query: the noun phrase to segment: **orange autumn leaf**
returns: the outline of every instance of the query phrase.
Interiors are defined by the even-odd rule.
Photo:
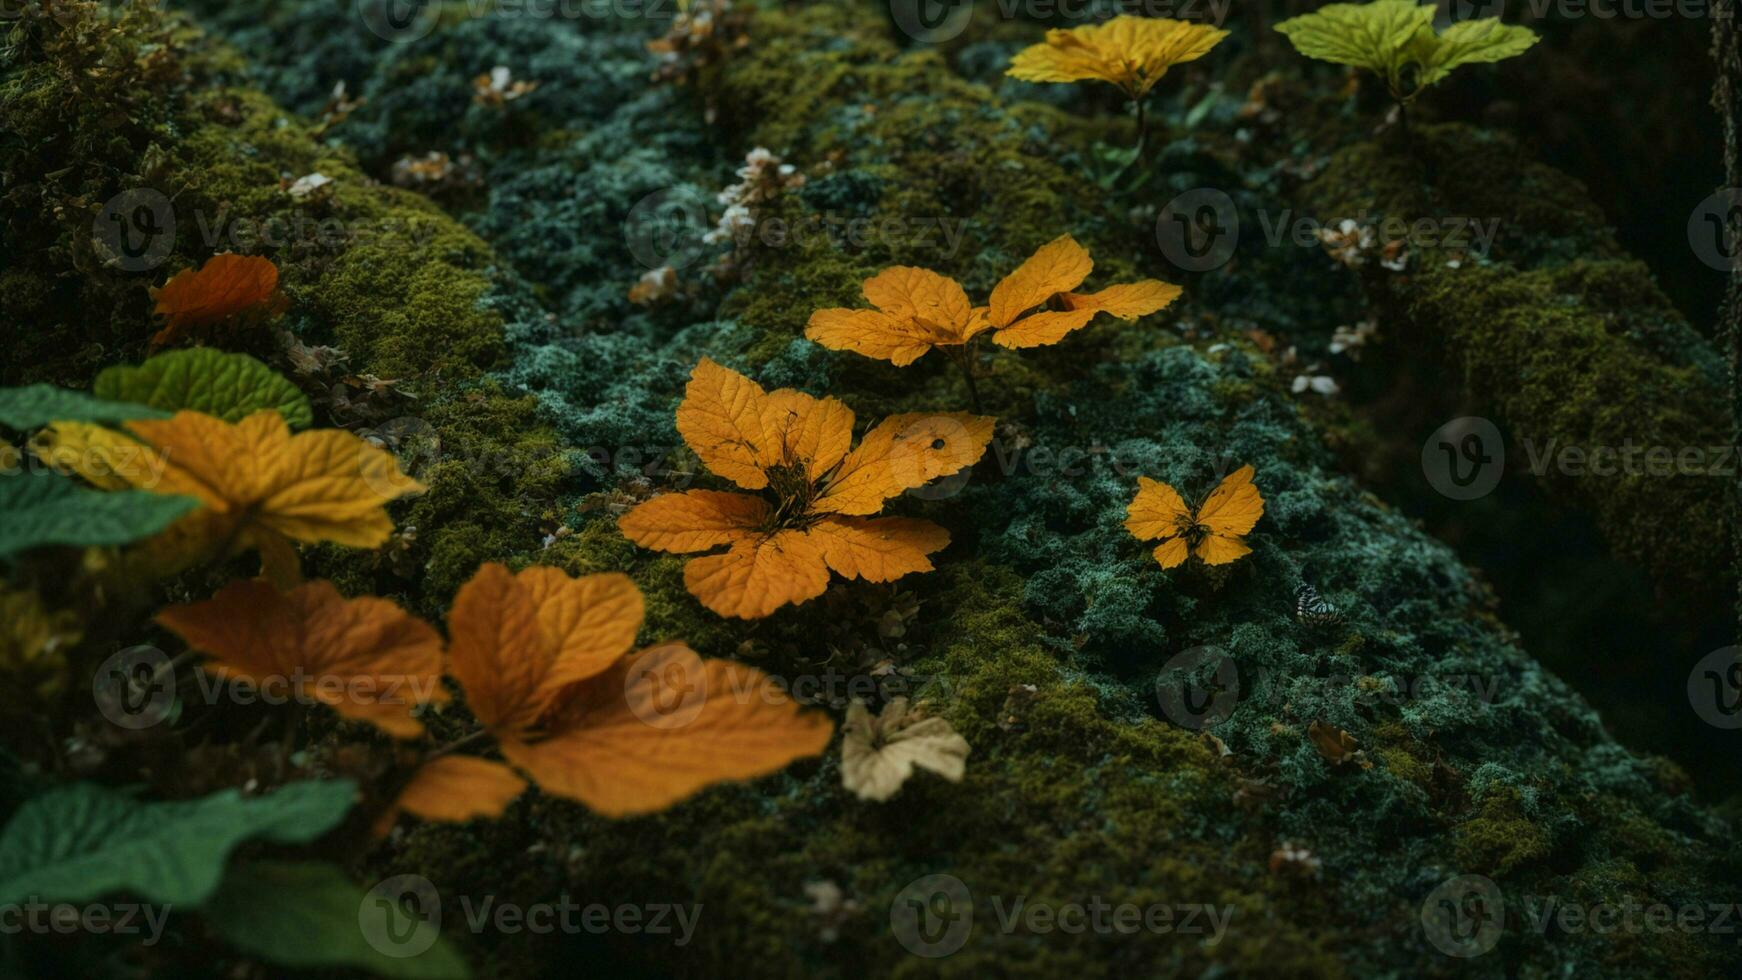
[[[153,347],[176,341],[189,330],[212,325],[241,314],[259,312],[272,316],[282,312],[285,298],[277,291],[279,273],[274,263],[263,257],[225,253],[214,256],[197,269],[186,268],[150,293],[155,302],[154,314],[164,319],[164,327],[153,338]]]
[[[372,724],[394,737],[409,738],[422,733],[422,725],[411,714],[416,704],[447,700],[440,681],[443,672],[442,639],[434,629],[388,600],[373,597],[343,598],[330,582],[314,581],[284,593],[262,580],[234,581],[208,600],[169,608],[157,615],[157,622],[211,658],[203,667],[211,675],[251,685],[265,694],[327,704],[343,717]]]
[[[1120,87],[1130,98],[1142,98],[1166,73],[1171,66],[1201,58],[1229,33],[1216,27],[1173,19],[1122,15],[1102,23],[1048,31],[1044,42],[1025,48],[1012,59],[1007,75],[1032,82],[1070,82],[1093,79],[1105,81]]]
[[[277,410],[264,410],[233,424],[206,414],[184,410],[165,420],[137,420],[124,423],[132,435],[81,422],[57,422],[41,430],[32,440],[31,450],[52,466],[75,472],[105,490],[130,488],[196,497],[203,506],[140,547],[141,571],[162,575],[252,549],[260,552],[266,574],[284,589],[299,581],[294,542],[328,542],[369,549],[385,544],[394,528],[384,506],[394,499],[421,492],[425,487],[401,473],[393,456],[344,430],[315,430],[292,434]]]
[[[933,349],[958,349],[989,331],[993,342],[1010,349],[1054,344],[1103,312],[1129,321],[1167,307],[1181,292],[1179,287],[1156,280],[1114,285],[1092,294],[1073,293],[1094,268],[1089,254],[1068,234],[1042,247],[994,287],[986,306],[973,307],[957,282],[932,271],[908,267],[893,267],[864,282],[863,293],[876,309],[823,309],[812,314],[805,333],[809,339],[830,349],[851,351],[904,366]],[[1042,308],[1056,300],[1062,309]]]
[[[746,489],[766,490],[767,496],[705,490],[665,494],[638,505],[618,521],[624,535],[641,546],[673,553],[698,553],[725,546],[728,551],[692,559],[683,570],[687,589],[719,615],[752,619],[823,594],[832,571],[845,577],[884,582],[933,568],[928,556],[948,545],[949,533],[931,522],[901,518],[862,519],[879,513],[890,498],[972,466],[984,453],[993,433],[993,418],[960,413],[896,415],[881,421],[852,448],[853,413],[841,402],[784,389],[769,393],[749,379],[704,358],[695,370],[678,411],[679,432],[710,470]]]
[[[580,801],[600,813],[617,816],[660,810],[718,781],[748,779],[778,770],[795,759],[819,753],[832,736],[832,725],[824,714],[804,711],[759,671],[727,661],[704,661],[682,644],[667,644],[635,654],[628,653],[641,621],[641,595],[622,575],[572,577],[552,568],[529,568],[517,574],[490,562],[461,588],[449,616],[451,669],[476,716],[497,739],[504,756],[548,793]]]
[[[391,828],[402,811],[430,821],[461,822],[477,818],[497,818],[525,790],[527,782],[504,764],[472,756],[446,755],[424,762],[393,803],[375,822],[374,833],[381,837]]]
[[[1197,509],[1189,508],[1177,490],[1168,484],[1145,477],[1139,477],[1139,491],[1128,507],[1125,525],[1132,535],[1142,541],[1161,539],[1153,555],[1163,568],[1174,568],[1185,561],[1189,550],[1206,564],[1217,565],[1231,562],[1251,552],[1243,539],[1264,513],[1264,499],[1253,483],[1254,468],[1248,464],[1225,477]]]

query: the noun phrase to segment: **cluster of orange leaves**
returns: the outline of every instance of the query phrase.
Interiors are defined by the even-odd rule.
[[[263,581],[234,582],[206,601],[170,608],[157,617],[161,624],[210,657],[203,668],[218,677],[257,685],[294,683],[300,696],[325,702],[344,717],[369,723],[396,738],[417,738],[423,730],[414,709],[449,699],[440,681],[444,673],[458,682],[473,716],[494,739],[506,763],[441,751],[430,754],[378,822],[377,830],[389,828],[400,812],[449,822],[499,814],[532,780],[549,794],[576,800],[605,815],[620,816],[662,809],[714,782],[760,776],[824,749],[833,727],[822,713],[804,711],[762,672],[727,660],[703,660],[680,642],[630,652],[643,620],[643,597],[626,575],[600,574],[575,578],[556,568],[536,566],[512,574],[503,564],[485,564],[459,591],[449,613],[446,653],[437,630],[389,601],[371,596],[345,600],[330,583],[316,580],[283,593]]]
[[[1045,41],[1022,50],[1013,59],[1007,74],[1022,80],[1038,82],[1072,82],[1082,80],[1102,80],[1120,87],[1131,99],[1142,99],[1173,65],[1195,60],[1205,55],[1229,33],[1212,26],[1173,19],[1125,15],[1100,23],[1073,28],[1048,30]]]
[[[621,517],[619,528],[633,542],[662,552],[693,553],[726,547],[726,552],[691,559],[684,568],[685,586],[706,606],[718,614],[749,619],[766,616],[785,604],[806,602],[825,591],[831,572],[879,583],[933,569],[928,556],[949,544],[948,531],[926,520],[876,516],[889,498],[975,464],[991,441],[994,419],[962,413],[904,414],[883,419],[852,446],[855,415],[843,402],[787,389],[768,392],[751,380],[704,357],[693,372],[677,414],[677,431],[710,471],[751,493],[698,490],[660,495],[639,505]]]
[[[41,430],[32,440],[32,451],[51,466],[76,472],[94,485],[109,490],[133,489],[194,497],[202,506],[141,547],[157,574],[171,574],[202,560],[215,561],[249,550],[259,550],[267,576],[284,586],[298,579],[298,562],[292,542],[330,542],[358,548],[377,548],[390,538],[394,526],[384,507],[390,501],[425,490],[423,485],[400,472],[394,456],[341,429],[315,430],[292,434],[279,411],[259,411],[233,424],[201,412],[183,410],[164,420],[135,420],[124,423],[125,432],[84,422],[57,422]]]
[[[994,287],[986,306],[972,306],[961,284],[934,271],[903,266],[889,268],[863,283],[863,294],[876,310],[836,308],[815,311],[808,322],[805,337],[829,349],[852,351],[903,367],[935,348],[958,348],[989,332],[994,344],[1013,349],[1055,344],[1103,312],[1129,321],[1165,308],[1181,293],[1180,287],[1156,280],[1114,285],[1089,294],[1074,292],[1094,269],[1090,254],[1068,234],[1042,247]],[[1057,299],[1060,309],[1038,309]]]
[[[1179,492],[1169,484],[1139,476],[1139,491],[1129,505],[1125,526],[1138,541],[1161,540],[1152,554],[1163,568],[1173,568],[1185,562],[1189,551],[1207,565],[1222,565],[1233,561],[1251,552],[1244,540],[1264,512],[1264,499],[1253,482],[1254,468],[1249,464],[1225,476],[1198,508],[1188,507]]]
[[[278,289],[279,272],[275,264],[266,258],[223,253],[212,257],[196,270],[190,267],[177,273],[162,286],[151,290],[155,315],[163,319],[163,326],[152,340],[152,346],[158,347],[178,341],[190,332],[242,316],[255,316],[270,319],[281,315],[289,301]]]

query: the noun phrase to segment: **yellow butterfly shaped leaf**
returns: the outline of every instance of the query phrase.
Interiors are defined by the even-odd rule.
[[[1197,509],[1189,508],[1177,490],[1168,484],[1145,477],[1139,477],[1139,491],[1128,507],[1125,526],[1138,541],[1162,540],[1152,553],[1162,568],[1173,568],[1185,562],[1189,551],[1208,565],[1227,564],[1251,552],[1243,539],[1264,513],[1264,500],[1253,481],[1254,467],[1247,465],[1226,476]]]

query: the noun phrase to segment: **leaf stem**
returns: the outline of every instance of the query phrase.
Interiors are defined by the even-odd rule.
[[[425,763],[449,754],[459,749],[480,741],[489,736],[490,732],[485,728],[481,728],[473,732],[428,753],[423,760]]]
[[[980,413],[982,409],[973,366],[975,341],[971,340],[962,346],[960,353],[954,358],[960,368],[969,394],[972,407],[976,413]]]

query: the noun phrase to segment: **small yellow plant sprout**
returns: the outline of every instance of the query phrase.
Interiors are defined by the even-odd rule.
[[[1213,26],[1172,19],[1122,15],[1105,22],[1069,29],[1049,29],[1044,42],[1026,48],[1014,57],[1006,75],[1030,82],[1071,82],[1094,79],[1117,85],[1134,104],[1139,132],[1132,160],[1141,158],[1147,138],[1146,95],[1173,65],[1193,61],[1205,55],[1229,33]]]

